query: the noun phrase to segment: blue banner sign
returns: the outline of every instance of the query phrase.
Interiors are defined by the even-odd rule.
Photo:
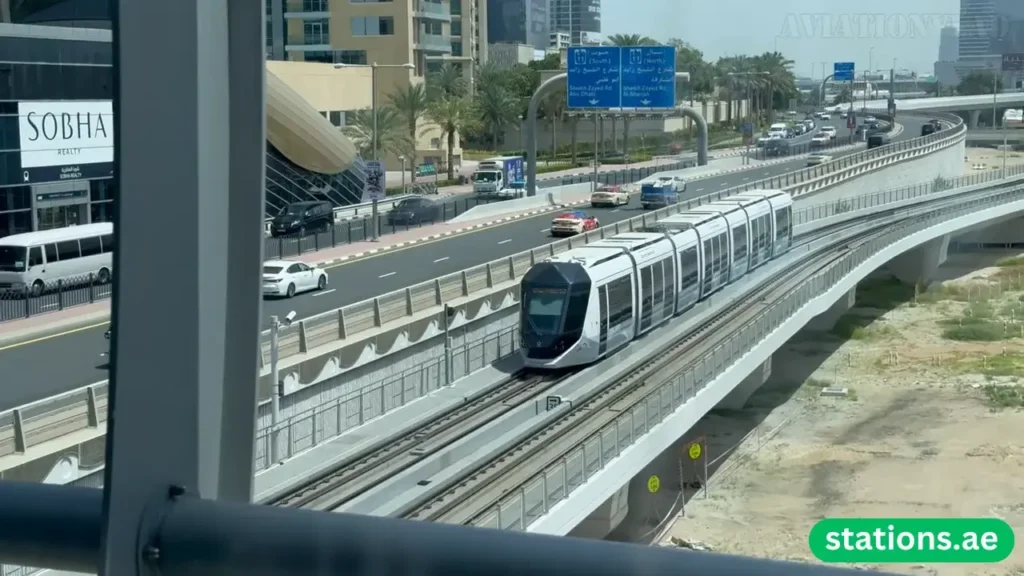
[[[567,104],[569,108],[674,108],[676,96],[676,71],[675,48],[671,46],[588,47],[570,47],[567,56]]]

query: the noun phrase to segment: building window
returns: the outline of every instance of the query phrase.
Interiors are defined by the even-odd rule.
[[[348,125],[352,124],[356,122],[356,111],[343,111],[343,121],[342,125]]]
[[[329,119],[332,125],[341,127],[342,115],[341,111],[329,111]]]
[[[355,65],[368,65],[367,51],[363,50],[338,50],[334,52],[335,62],[336,63]]]
[[[329,21],[325,19],[305,22],[303,26],[304,32],[304,45],[318,45],[330,43],[330,38]]]
[[[462,36],[462,22],[460,21],[458,22],[451,22],[450,27],[450,32],[452,36]]]
[[[452,41],[451,44],[452,52],[452,56],[460,57],[463,56],[463,43],[460,41]]]
[[[334,63],[334,57],[332,52],[326,51],[307,51],[302,53],[304,62],[312,62],[332,64]]]
[[[392,2],[392,0],[351,0],[352,3],[388,3]]]
[[[387,36],[394,35],[394,22],[393,17],[385,17],[371,16],[369,17],[353,17],[351,21],[352,25],[352,36]]]
[[[329,12],[329,0],[303,0],[302,5],[302,12]]]
[[[462,11],[461,0],[450,0],[450,13],[453,15],[461,15]]]

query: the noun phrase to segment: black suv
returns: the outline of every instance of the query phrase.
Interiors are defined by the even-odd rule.
[[[279,214],[271,219],[271,235],[277,237],[295,235],[304,235],[310,232],[319,232],[328,230],[334,221],[332,205],[328,202],[322,201],[293,202],[283,208]]]
[[[387,221],[390,226],[407,225],[417,225],[425,223],[432,223],[440,220],[441,214],[441,206],[432,200],[424,197],[402,199],[387,214]]]

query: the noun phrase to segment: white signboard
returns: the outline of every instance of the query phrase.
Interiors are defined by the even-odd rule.
[[[386,199],[386,173],[384,163],[380,161],[365,161],[365,178],[363,194],[363,201],[380,201]]]
[[[111,101],[26,101],[18,103],[21,166],[23,170],[46,167],[107,163],[112,163],[114,154],[114,127]]]

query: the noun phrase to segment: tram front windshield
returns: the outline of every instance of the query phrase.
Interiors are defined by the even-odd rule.
[[[538,336],[551,336],[560,333],[568,291],[566,287],[550,287],[536,286],[530,288],[525,296],[524,311],[530,332]]]

